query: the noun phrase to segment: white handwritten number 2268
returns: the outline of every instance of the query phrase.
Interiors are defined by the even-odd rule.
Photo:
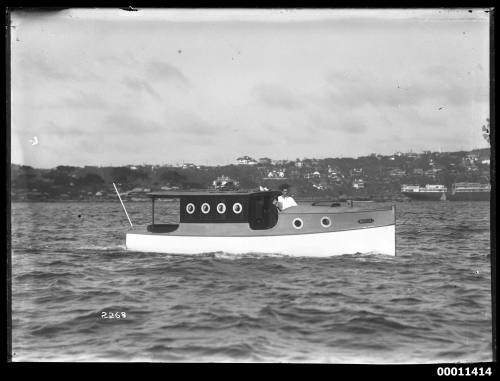
[[[117,319],[126,318],[127,316],[125,312],[102,312],[101,314],[101,318],[106,319]]]

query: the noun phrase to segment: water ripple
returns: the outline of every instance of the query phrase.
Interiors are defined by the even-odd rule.
[[[397,225],[397,257],[389,257],[372,253],[323,258],[292,258],[271,253],[250,253],[238,255],[216,252],[193,256],[126,251],[123,242],[127,228],[119,205],[115,203],[49,203],[13,204],[13,273],[13,349],[16,361],[174,361],[309,362],[388,363],[464,361],[488,361],[491,357],[491,277],[489,203],[427,203],[402,203],[396,207],[404,221]],[[129,203],[128,207],[136,220],[147,220],[149,211],[142,203]],[[126,318],[103,319],[103,312],[123,314]],[[86,218],[76,221],[68,213],[73,209]],[[43,228],[33,220],[46,222]]]

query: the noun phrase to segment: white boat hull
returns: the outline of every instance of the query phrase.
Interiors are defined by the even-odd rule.
[[[394,256],[396,252],[395,243],[395,225],[332,232],[289,235],[259,236],[229,236],[224,237],[210,236],[186,236],[163,234],[154,234],[135,232],[129,232],[126,236],[126,249],[133,251],[179,254],[197,254],[215,252],[223,252],[233,254],[256,253],[265,253],[312,257],[323,257],[347,254],[364,253],[376,253]]]

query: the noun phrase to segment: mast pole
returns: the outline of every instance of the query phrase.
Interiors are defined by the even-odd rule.
[[[114,182],[113,185],[120,201],[123,208],[127,217],[131,227],[133,228],[133,225],[130,219],[123,202],[116,186]]]

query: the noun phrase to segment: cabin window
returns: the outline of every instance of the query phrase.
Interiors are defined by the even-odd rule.
[[[233,203],[233,208],[232,208],[234,213],[237,214],[241,213],[242,209],[242,205],[239,203],[235,203],[234,205]]]
[[[210,211],[210,205],[207,203],[203,203],[201,207],[201,211],[205,214],[208,214]]]
[[[192,203],[190,203],[186,205],[186,212],[189,214],[193,214],[195,212],[195,208],[196,209],[194,204]]]
[[[329,217],[325,216],[321,218],[321,225],[325,228],[327,228],[331,226],[331,219]]]
[[[303,223],[302,219],[299,218],[295,218],[292,223],[293,227],[296,229],[301,229],[303,227]]]
[[[248,197],[237,195],[228,195],[215,193],[217,194],[197,195],[187,195],[181,199],[181,208],[182,212],[179,220],[184,223],[248,223]],[[194,205],[188,209],[188,204]]]
[[[220,214],[224,214],[226,210],[226,205],[222,202],[217,205],[217,212]]]

